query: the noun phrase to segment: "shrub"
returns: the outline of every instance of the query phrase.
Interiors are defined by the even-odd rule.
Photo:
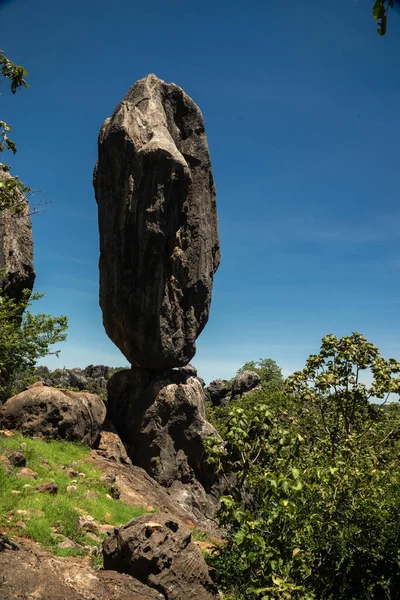
[[[389,405],[388,410],[369,409],[367,397],[371,391],[375,396],[397,390],[398,380],[393,376],[399,371],[397,360],[384,361],[375,347],[358,334],[339,340],[333,336],[324,337],[320,354],[309,358],[305,371],[290,378],[285,402],[280,406],[266,394],[250,407],[234,407],[229,416],[229,427],[224,444],[216,440],[210,443],[210,460],[220,474],[234,474],[236,485],[229,496],[221,497],[220,524],[227,528],[227,541],[211,559],[222,588],[237,599],[355,600],[396,599],[400,585],[399,551],[400,543],[400,472],[399,468],[400,418],[396,405]],[[371,386],[363,388],[356,371],[371,368],[375,377]]]

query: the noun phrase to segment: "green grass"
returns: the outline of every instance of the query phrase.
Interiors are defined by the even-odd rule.
[[[110,486],[101,481],[101,472],[86,461],[90,453],[90,448],[74,443],[59,441],[43,441],[26,438],[18,434],[8,437],[0,434],[0,456],[15,451],[21,451],[26,457],[26,466],[38,474],[38,479],[17,476],[19,469],[15,468],[9,475],[0,464],[0,528],[33,539],[60,556],[72,556],[85,553],[83,546],[97,545],[100,542],[78,528],[79,515],[91,515],[97,523],[118,526],[137,516],[143,515],[147,511],[141,507],[129,506],[119,499],[107,498],[106,494],[110,494]],[[56,481],[59,490],[56,496],[35,492],[35,486],[48,481]],[[69,467],[85,476],[75,476],[77,489],[71,493],[67,493],[66,488],[72,484],[72,479],[65,470]],[[66,537],[82,546],[77,548],[60,548],[59,543]],[[84,495],[89,491],[96,492],[97,498],[89,498]],[[97,538],[102,538],[106,535],[98,534]]]

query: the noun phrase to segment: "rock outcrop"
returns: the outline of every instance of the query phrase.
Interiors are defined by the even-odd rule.
[[[165,596],[128,575],[114,571],[96,571],[83,561],[72,557],[67,559],[54,556],[47,551],[39,548],[38,545],[28,540],[23,540],[20,544],[8,543],[2,549],[2,537],[0,534],[0,600],[32,600],[99,600],[164,600]]]
[[[210,382],[206,389],[209,395],[211,401],[214,406],[218,406],[222,404],[224,400],[227,400],[231,393],[232,384],[229,380],[217,379]]]
[[[29,205],[23,193],[17,192],[20,211],[17,214],[9,209],[0,210],[0,287],[9,297],[19,301],[22,296],[22,290],[27,289],[32,290],[35,277],[33,258],[33,244],[31,219]],[[10,174],[0,169],[0,180],[6,180],[11,178]]]
[[[104,402],[94,394],[47,387],[42,382],[38,382],[26,390],[8,400],[0,410],[0,426],[9,430],[16,430],[24,435],[34,437],[42,437],[48,439],[64,439],[70,441],[79,441],[91,446],[95,444],[106,416],[106,410]]]
[[[245,371],[238,374],[234,379],[232,385],[232,394],[231,399],[233,400],[239,398],[243,395],[253,390],[257,387],[261,380],[259,375],[253,371]]]
[[[178,370],[152,371],[145,369],[132,369],[117,372],[108,382],[108,413],[123,440],[128,444],[128,452],[133,463],[143,468],[163,485],[170,487],[177,481],[184,483],[200,482],[205,489],[209,490],[213,484],[213,478],[204,460],[204,446],[206,438],[219,435],[206,418],[204,389],[198,379]]]
[[[213,600],[218,596],[209,574],[208,568],[202,554],[192,541],[190,531],[177,522],[170,514],[162,515],[147,515],[138,518],[115,530],[103,544],[104,568],[128,574],[137,579],[147,586],[161,592],[166,600]]]
[[[220,261],[216,207],[216,195],[202,113],[191,98],[178,85],[165,83],[154,75],[149,75],[133,85],[112,115],[102,126],[99,137],[99,156],[94,175],[94,186],[98,208],[100,239],[100,302],[106,332],[132,365],[149,369],[162,369],[186,365],[195,354],[195,341],[208,320],[213,277]]]

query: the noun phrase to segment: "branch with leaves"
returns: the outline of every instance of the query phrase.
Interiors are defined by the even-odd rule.
[[[25,203],[21,201],[21,193],[26,197],[32,190],[23,184],[19,177],[10,175],[7,177],[1,176],[1,172],[9,174],[10,168],[9,164],[0,163],[0,211],[7,209],[11,209],[17,213],[23,212],[25,208]],[[0,82],[4,79],[10,82],[11,93],[15,94],[18,88],[29,87],[25,79],[27,73],[23,66],[14,64],[5,56],[3,51],[0,49]],[[10,125],[4,121],[0,119],[0,152],[9,151],[15,154],[17,150],[16,143],[8,137],[12,130]]]
[[[372,11],[374,19],[377,23],[378,27],[377,31],[380,36],[385,35],[387,28],[387,21],[389,9],[394,7],[394,0],[376,0]]]

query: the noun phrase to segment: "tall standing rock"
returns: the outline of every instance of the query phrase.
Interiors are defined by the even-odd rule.
[[[106,332],[132,365],[152,369],[163,369],[187,364],[195,353],[195,341],[208,320],[213,277],[220,261],[215,189],[203,119],[200,109],[186,93],[175,84],[168,84],[153,75],[149,75],[133,85],[112,116],[101,127],[99,138],[99,156],[94,175],[94,184],[99,216],[100,244],[100,302]]]
[[[33,260],[33,244],[31,219],[29,206],[27,200],[22,192],[18,192],[18,201],[22,207],[22,211],[17,214],[9,209],[0,210],[0,287],[9,297],[19,301],[22,296],[22,290],[27,289],[32,290],[35,278],[35,274]],[[11,178],[10,173],[0,170],[0,181]]]

